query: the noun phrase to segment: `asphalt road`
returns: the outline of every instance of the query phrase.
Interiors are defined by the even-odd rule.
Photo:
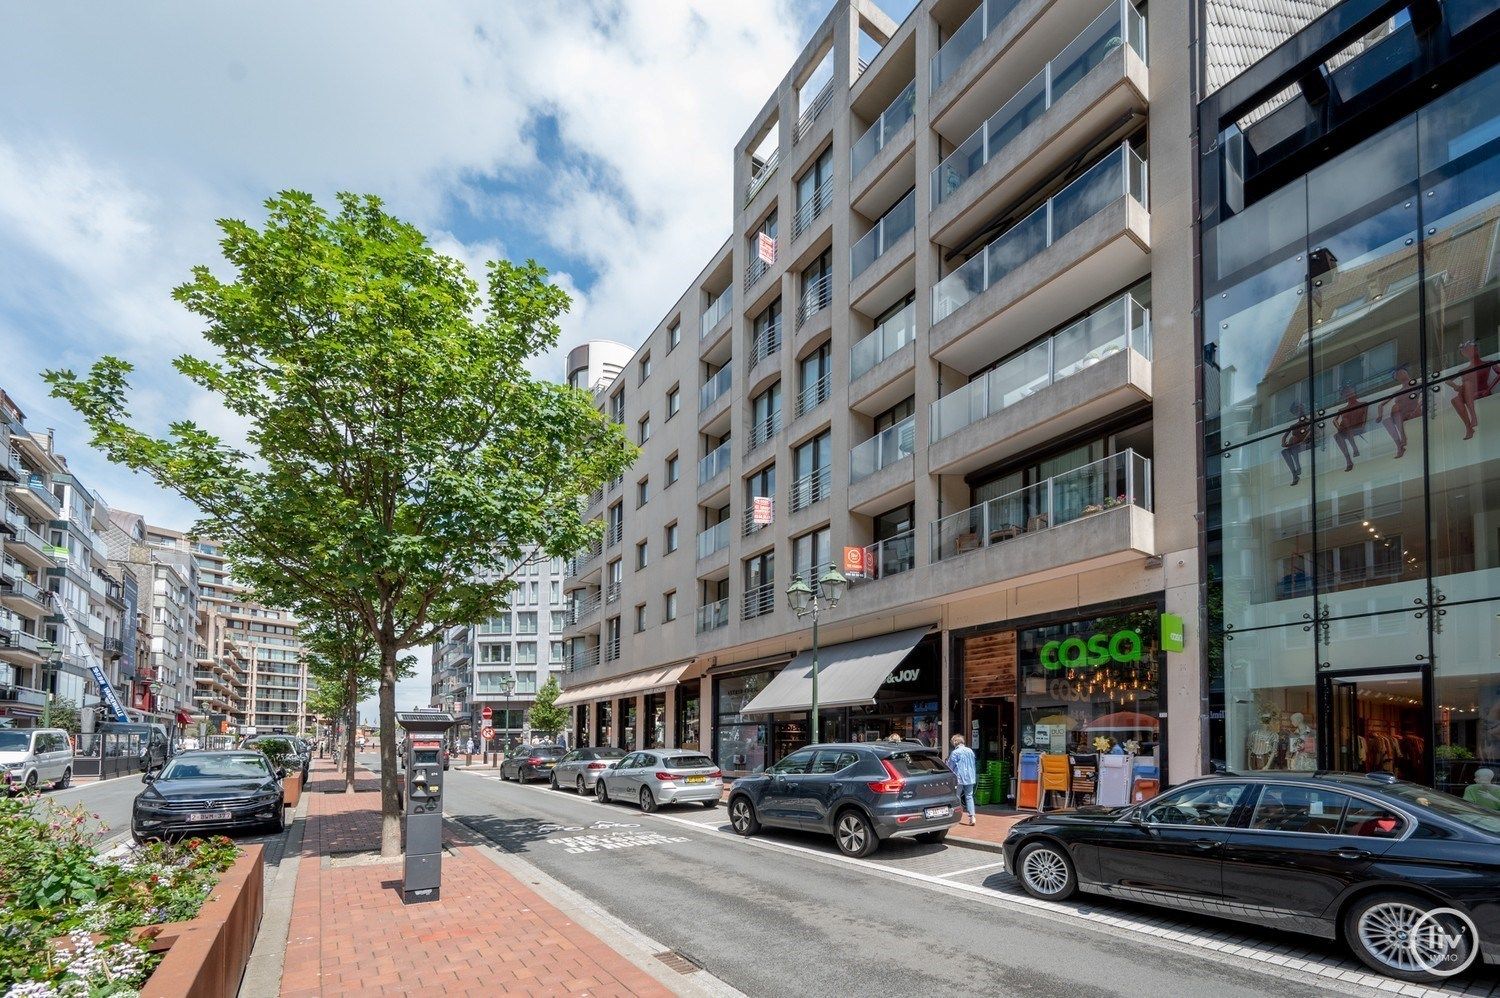
[[[814,836],[772,833],[747,841],[722,832],[726,812],[678,807],[652,817],[632,809],[454,770],[449,775],[446,809],[457,820],[585,896],[640,931],[691,958],[717,977],[750,995],[1041,994],[1052,996],[1213,995],[1217,998],[1273,994],[1280,998],[1333,993],[1321,983],[1277,977],[1187,946],[1174,949],[1043,912],[996,906],[979,886],[1001,874],[999,856],[956,847],[906,845],[884,848],[868,861],[847,861]]]
[[[90,819],[89,825],[105,829],[106,840],[111,843],[129,834],[131,806],[134,799],[144,788],[138,775],[119,777],[104,781],[77,783],[64,790],[43,791],[42,799],[69,808],[81,805],[88,808],[91,814],[98,813],[99,820]]]

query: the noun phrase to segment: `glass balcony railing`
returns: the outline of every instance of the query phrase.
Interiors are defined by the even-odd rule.
[[[851,248],[851,279],[856,278],[884,254],[903,236],[913,228],[915,219],[914,189],[882,216],[873,229],[858,240]]]
[[[916,530],[912,529],[865,547],[866,578],[874,580],[910,571],[915,567]]]
[[[931,440],[936,442],[1120,351],[1134,349],[1147,359],[1151,359],[1150,311],[1128,294],[1058,331],[961,388],[932,403]]]
[[[17,576],[5,576],[0,578],[0,593],[23,598],[37,604],[47,605],[49,598],[48,592],[23,577]]]
[[[732,287],[727,288],[717,297],[712,301],[702,315],[700,338],[706,337],[729,313],[732,307],[733,298]]]
[[[730,389],[732,381],[732,369],[730,364],[726,364],[700,387],[700,411],[707,410]]]
[[[1020,0],[982,0],[978,8],[940,47],[931,60],[932,89],[936,91],[961,65],[1018,4]]]
[[[728,546],[730,538],[730,525],[731,521],[726,519],[700,532],[697,538],[697,558],[702,559],[707,558]]]
[[[42,476],[35,474],[29,474],[27,482],[28,488],[38,498],[54,513],[58,513],[62,510],[60,501],[49,488]]]
[[[1129,449],[985,502],[931,523],[932,561],[938,561],[1027,534],[1042,531],[1123,506],[1134,505],[1151,510],[1151,460]]]
[[[697,633],[703,633],[715,630],[727,625],[729,621],[729,601],[727,597],[718,601],[703,605],[697,609]]]
[[[914,79],[880,115],[854,144],[851,151],[851,176],[857,176],[914,115],[915,91]]]
[[[749,366],[752,370],[763,360],[779,351],[782,344],[781,323],[778,317],[776,322],[771,322],[764,328],[754,334],[751,345]]]
[[[828,399],[831,386],[831,372],[828,372],[807,385],[798,395],[796,399],[794,418],[800,418],[815,409]]]
[[[742,619],[747,620],[771,613],[775,608],[776,595],[775,582],[748,589],[743,595],[742,608]]]
[[[1127,44],[1145,59],[1145,17],[1127,0],[1117,0],[1075,38],[1034,77],[935,168],[931,176],[933,204],[937,205],[954,194],[969,178],[998,154],[1094,68],[1120,47]]]
[[[827,497],[831,481],[831,468],[826,466],[796,480],[792,483],[790,497],[791,511],[795,513],[816,503]]]
[[[911,416],[852,448],[851,455],[850,482],[856,483],[884,468],[914,453],[915,447],[915,417]]]
[[[832,203],[833,191],[833,178],[829,177],[822,182],[798,208],[793,221],[793,238],[798,238],[823,214]]]
[[[832,302],[831,274],[825,273],[812,278],[804,278],[803,292],[797,308],[797,323],[799,327],[811,317],[829,307]]]
[[[989,244],[934,287],[931,318],[934,324],[949,316],[1013,271],[1122,196],[1132,197],[1143,206],[1147,206],[1147,163],[1125,142]]]
[[[698,468],[698,481],[700,486],[706,484],[727,470],[730,464],[731,456],[730,444],[726,441],[700,460]]]
[[[884,322],[869,334],[863,337],[851,347],[851,380],[859,377],[911,342],[914,336],[914,303],[909,303],[905,308]]]

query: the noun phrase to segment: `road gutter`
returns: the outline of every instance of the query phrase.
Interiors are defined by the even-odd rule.
[[[293,910],[296,885],[302,858],[301,847],[305,831],[310,794],[304,790],[285,840],[275,879],[266,889],[263,917],[241,985],[240,993],[249,996],[279,994],[286,956],[286,946]]]

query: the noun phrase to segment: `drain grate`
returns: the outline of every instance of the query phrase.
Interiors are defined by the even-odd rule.
[[[657,959],[669,968],[681,974],[689,974],[702,969],[702,964],[682,952],[675,950],[669,950],[654,955]]]

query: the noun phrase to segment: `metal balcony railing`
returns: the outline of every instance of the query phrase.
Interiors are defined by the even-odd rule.
[[[604,659],[607,662],[617,661],[621,655],[621,639],[617,634],[608,639],[604,646],[605,650]]]
[[[851,152],[851,176],[856,177],[914,115],[915,91],[914,79],[892,102],[853,145]]]
[[[599,590],[575,592],[569,606],[569,623],[575,625],[581,623],[599,610],[602,604],[602,594]]]
[[[816,408],[828,399],[831,388],[831,372],[827,372],[803,388],[796,398],[794,418],[799,419]]]
[[[793,134],[793,141],[794,145],[807,135],[815,122],[830,102],[833,91],[833,79],[830,79],[802,112]]]
[[[748,590],[743,595],[741,616],[743,620],[753,619],[770,613],[775,609],[776,601],[776,594],[775,583],[771,582]]]
[[[697,559],[704,559],[709,557],[728,546],[730,538],[730,521],[726,519],[700,532],[697,537]]]
[[[915,566],[916,532],[914,528],[865,547],[866,578],[872,580],[911,571]]]
[[[935,324],[948,316],[1119,198],[1128,196],[1147,207],[1147,163],[1125,142],[1005,232],[933,287],[932,320]]]
[[[622,591],[622,585],[620,580],[611,580],[605,588],[605,603],[612,604],[616,602],[620,599]]]
[[[569,671],[576,671],[597,666],[600,661],[600,647],[596,645],[575,653],[569,660]]]
[[[799,205],[793,220],[793,238],[799,238],[827,209],[833,202],[833,179],[831,175],[815,188],[806,201]]]
[[[27,488],[54,513],[61,513],[61,502],[48,487],[44,478],[36,474],[29,474],[27,481]]]
[[[702,314],[702,320],[700,338],[706,337],[729,313],[732,307],[732,285],[718,295],[708,306]]]
[[[851,380],[857,378],[883,361],[914,339],[914,301],[851,346]]]
[[[623,535],[623,520],[617,520],[609,525],[606,532],[606,547],[613,547],[617,545],[621,542]]]
[[[753,501],[747,505],[742,517],[742,537],[749,536],[759,531],[767,528],[770,524],[757,524],[754,520],[754,514]],[[774,497],[772,497],[772,513],[774,519]]]
[[[790,495],[791,511],[795,513],[824,499],[828,496],[831,477],[831,467],[825,466],[794,481],[791,486]]]
[[[858,277],[883,255],[903,236],[913,228],[915,221],[915,188],[879,219],[875,226],[852,246],[850,251],[851,267],[851,280]]]
[[[776,170],[779,160],[779,149],[773,151],[764,161],[752,161],[751,175],[746,187],[744,203],[747,207]]]
[[[722,368],[707,380],[700,388],[700,412],[708,409],[720,398],[729,391],[732,383],[732,368],[730,364],[725,364]]]
[[[731,445],[727,440],[701,459],[698,466],[698,484],[702,486],[727,470],[731,462]]]
[[[1115,0],[1098,18],[1077,36],[1033,78],[1019,89],[1004,105],[956,148],[931,174],[932,199],[934,207],[950,197],[974,174],[1038,119],[1092,70],[1120,47],[1127,44],[1145,59],[1146,18],[1127,0]]]
[[[1151,356],[1150,311],[1128,294],[1058,331],[953,392],[931,404],[932,420],[930,438],[933,442],[942,439],[1120,351],[1133,349],[1149,360]]]
[[[754,334],[751,345],[749,368],[752,370],[763,360],[778,352],[782,346],[781,323],[779,318]]]
[[[831,561],[815,565],[804,565],[797,568],[794,574],[801,577],[811,588],[815,595],[821,596],[821,580],[828,571],[836,566]]]
[[[851,484],[862,480],[914,453],[915,447],[915,417],[911,416],[901,422],[888,428],[851,449]]]
[[[811,317],[829,307],[832,303],[831,274],[825,273],[804,282],[804,288],[797,307],[797,322],[799,328]]]
[[[1135,505],[1147,510],[1152,508],[1150,459],[1129,449],[953,514],[931,523],[932,558],[935,562],[1030,533],[1042,531],[1123,506]]]
[[[777,409],[769,415],[751,426],[746,451],[747,456],[752,453],[777,435],[782,427],[781,411]]]
[[[26,579],[19,576],[2,576],[0,580],[0,593],[24,598],[38,604],[46,605],[49,601],[50,593]]]
[[[931,59],[932,90],[936,91],[961,65],[1018,4],[1021,0],[982,0],[979,7],[941,46]]]
[[[728,605],[729,601],[727,597],[718,601],[700,606],[697,611],[697,633],[703,633],[715,630],[727,625],[729,621]]]

